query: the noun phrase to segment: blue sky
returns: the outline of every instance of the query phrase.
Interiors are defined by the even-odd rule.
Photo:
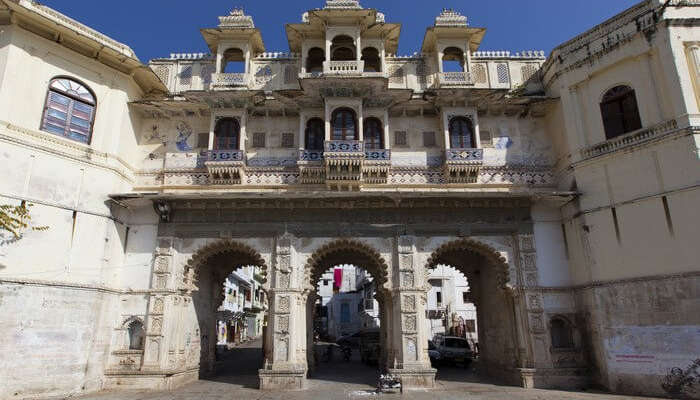
[[[143,62],[159,57],[167,57],[170,53],[209,52],[199,32],[200,28],[217,26],[217,16],[227,14],[233,6],[243,6],[247,14],[253,15],[256,26],[261,29],[267,51],[289,51],[284,29],[284,23],[301,22],[301,14],[308,9],[324,7],[325,0],[203,0],[195,1],[173,0],[124,0],[117,2],[101,0],[39,0],[45,4],[132,47]],[[452,8],[467,16],[471,26],[486,27],[487,31],[480,50],[543,50],[548,53],[554,47],[638,2],[638,0],[502,0],[496,1],[453,0],[360,0],[365,8],[375,8],[386,14],[387,22],[403,23],[398,54],[409,54],[420,49],[425,29],[430,26],[443,7]]]

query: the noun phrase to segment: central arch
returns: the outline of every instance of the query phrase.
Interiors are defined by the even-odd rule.
[[[374,280],[376,293],[375,298],[379,305],[379,320],[380,352],[378,366],[379,370],[385,370],[391,345],[391,339],[390,335],[392,299],[391,292],[387,287],[389,280],[389,267],[386,261],[376,249],[369,245],[358,240],[346,239],[339,239],[330,242],[315,250],[307,260],[304,266],[304,294],[306,303],[307,317],[306,331],[307,345],[307,364],[310,371],[314,371],[316,364],[313,354],[314,345],[313,330],[313,311],[315,302],[318,298],[316,284],[327,270],[337,266],[350,264],[365,270]]]

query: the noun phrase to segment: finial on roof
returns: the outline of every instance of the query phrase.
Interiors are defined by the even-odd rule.
[[[230,12],[228,16],[219,16],[219,28],[253,28],[255,27],[251,16],[245,15],[244,11],[242,7],[234,7]]]
[[[454,10],[445,8],[435,19],[435,26],[450,27],[464,27],[468,26],[467,21],[467,17],[462,15]]]
[[[359,0],[326,0],[326,4],[324,8],[329,9],[362,9],[361,5],[359,4]]]

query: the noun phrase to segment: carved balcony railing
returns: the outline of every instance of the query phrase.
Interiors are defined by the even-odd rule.
[[[474,85],[474,83],[470,73],[468,72],[441,72],[438,75],[440,87],[459,86],[467,86]]]
[[[245,152],[242,150],[212,150],[207,153],[208,156],[205,165],[208,171],[210,184],[240,184],[245,179]]]
[[[364,70],[364,61],[359,61],[354,60],[350,61],[325,61],[323,64],[324,70],[324,74],[329,75],[340,75],[345,76],[349,75],[354,76],[361,76]]]
[[[456,148],[454,149],[447,149],[445,153],[445,178],[448,183],[476,183],[483,161],[483,149],[469,148]]]
[[[362,180],[362,169],[365,156],[363,142],[356,140],[332,140],[324,142],[324,155],[325,177],[326,184],[329,189],[342,190],[357,190]]]
[[[325,168],[323,164],[324,154],[323,150],[309,150],[305,149],[303,150],[299,150],[299,157],[297,163],[299,170],[299,183],[306,184],[323,184],[325,180]]]
[[[391,150],[387,149],[365,149],[365,159],[362,170],[363,170],[363,182],[369,184],[383,184],[387,182],[391,166]]]
[[[244,73],[216,73],[212,75],[212,86],[219,88],[242,87],[246,87],[248,83],[248,75]]]
[[[653,126],[632,132],[589,147],[581,150],[581,155],[582,159],[586,159],[614,152],[621,149],[629,147],[655,139],[676,131],[678,127],[676,119],[672,119]]]

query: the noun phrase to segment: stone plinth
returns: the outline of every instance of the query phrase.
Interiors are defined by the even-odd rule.
[[[414,369],[389,369],[389,374],[396,376],[400,378],[402,391],[410,390],[429,389],[433,388],[435,385],[435,377],[437,370],[433,368],[416,368]]]
[[[306,388],[306,370],[300,369],[276,370],[259,369],[259,389],[262,390],[274,391],[285,390],[302,390]]]

